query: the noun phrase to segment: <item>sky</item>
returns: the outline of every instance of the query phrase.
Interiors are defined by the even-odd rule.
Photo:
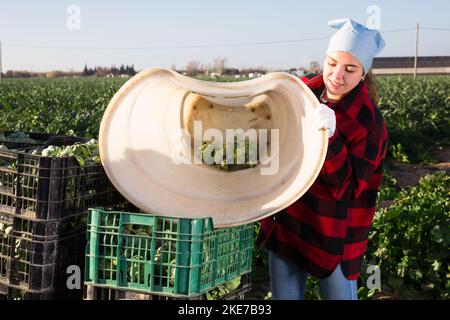
[[[275,70],[306,66],[312,61],[317,61],[322,65],[329,38],[336,30],[327,26],[327,21],[340,18],[351,18],[361,23],[379,28],[386,42],[386,46],[379,56],[411,56],[415,54],[416,24],[420,24],[419,41],[419,56],[450,55],[450,0],[444,0],[357,0],[317,0],[313,1],[291,0],[229,0],[225,1],[203,0],[129,0],[125,1],[101,0],[20,0],[12,1],[0,0],[0,36],[3,72],[10,70],[46,71],[53,70],[82,70],[86,63],[90,66],[107,66],[125,64],[134,64],[137,70],[152,67],[158,67],[183,69],[187,63],[194,60],[204,64],[212,63],[215,58],[227,58],[227,65],[235,68],[262,67]]]

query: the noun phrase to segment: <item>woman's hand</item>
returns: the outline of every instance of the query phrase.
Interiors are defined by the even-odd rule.
[[[332,137],[335,131],[336,127],[336,119],[334,111],[330,108],[324,104],[320,104],[316,109],[314,114],[314,118],[313,122],[315,127],[320,130],[325,128],[328,138]]]

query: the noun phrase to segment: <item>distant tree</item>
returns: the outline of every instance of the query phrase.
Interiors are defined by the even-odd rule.
[[[88,71],[89,73],[88,69],[87,64],[85,64],[82,74],[84,76],[88,76]]]
[[[213,71],[220,74],[223,74],[227,63],[227,58],[225,57],[221,57],[219,58],[215,58],[213,64]]]
[[[111,70],[107,68],[103,67],[101,67],[97,66],[96,68],[95,66],[95,76],[100,77],[104,77],[110,73],[111,73]]]
[[[134,64],[133,64],[130,66],[127,65],[125,69],[125,74],[132,76],[133,76],[137,73],[136,72],[134,68]]]
[[[117,75],[119,75],[119,69],[114,65],[113,65],[110,70],[110,73],[116,76]]]
[[[91,76],[95,74],[95,70],[94,69],[90,69],[87,65],[86,63],[83,70],[83,71],[81,75],[84,76]]]
[[[12,73],[12,77],[17,78],[30,78],[31,76],[30,72],[26,71],[13,71]]]
[[[200,71],[200,62],[198,61],[190,61],[186,66],[186,74],[189,76],[193,76],[199,73]]]

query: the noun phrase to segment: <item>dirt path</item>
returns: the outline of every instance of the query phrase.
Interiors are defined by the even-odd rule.
[[[450,172],[450,147],[439,149],[434,154],[435,159],[437,159],[438,163],[431,165],[406,164],[394,162],[390,163],[390,170],[393,176],[397,181],[399,186],[404,187],[410,187],[416,185],[421,177],[429,173],[437,171],[442,170],[446,172]]]

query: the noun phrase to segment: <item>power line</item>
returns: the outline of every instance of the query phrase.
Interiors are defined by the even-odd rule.
[[[394,33],[403,32],[415,30],[415,28],[407,28],[403,29],[397,29],[384,31],[380,32],[383,34],[390,33]]]
[[[92,50],[156,50],[179,49],[186,49],[207,48],[230,47],[253,46],[264,45],[283,44],[304,42],[326,40],[330,37],[320,37],[318,38],[296,39],[287,40],[271,41],[258,42],[238,43],[214,44],[195,45],[177,46],[162,46],[140,47],[84,47],[62,46],[40,46],[30,45],[8,44],[3,45],[7,47],[12,47],[42,49],[69,49]]]
[[[69,49],[92,50],[155,50],[178,49],[187,49],[204,48],[227,47],[251,46],[258,45],[267,45],[276,44],[295,43],[313,41],[328,40],[330,37],[320,37],[316,38],[295,39],[287,40],[271,41],[259,42],[239,43],[217,44],[196,45],[176,46],[163,46],[141,47],[84,47],[62,46],[39,46],[31,45],[9,44],[4,45],[10,47],[33,48],[38,49]]]
[[[421,30],[425,30],[436,31],[450,31],[450,28],[421,28]]]
[[[20,44],[2,44],[6,47],[22,48],[45,49],[61,49],[84,50],[159,50],[182,49],[192,49],[209,48],[230,47],[254,46],[267,45],[271,45],[295,43],[328,40],[331,36],[323,36],[325,37],[308,38],[271,41],[236,43],[214,44],[191,45],[161,46],[137,47],[98,47],[82,46],[78,47],[72,46],[44,46]],[[416,30],[416,28],[405,28],[403,29],[397,29],[382,31],[382,34],[406,32]],[[440,31],[450,31],[450,28],[421,28],[421,30]]]

